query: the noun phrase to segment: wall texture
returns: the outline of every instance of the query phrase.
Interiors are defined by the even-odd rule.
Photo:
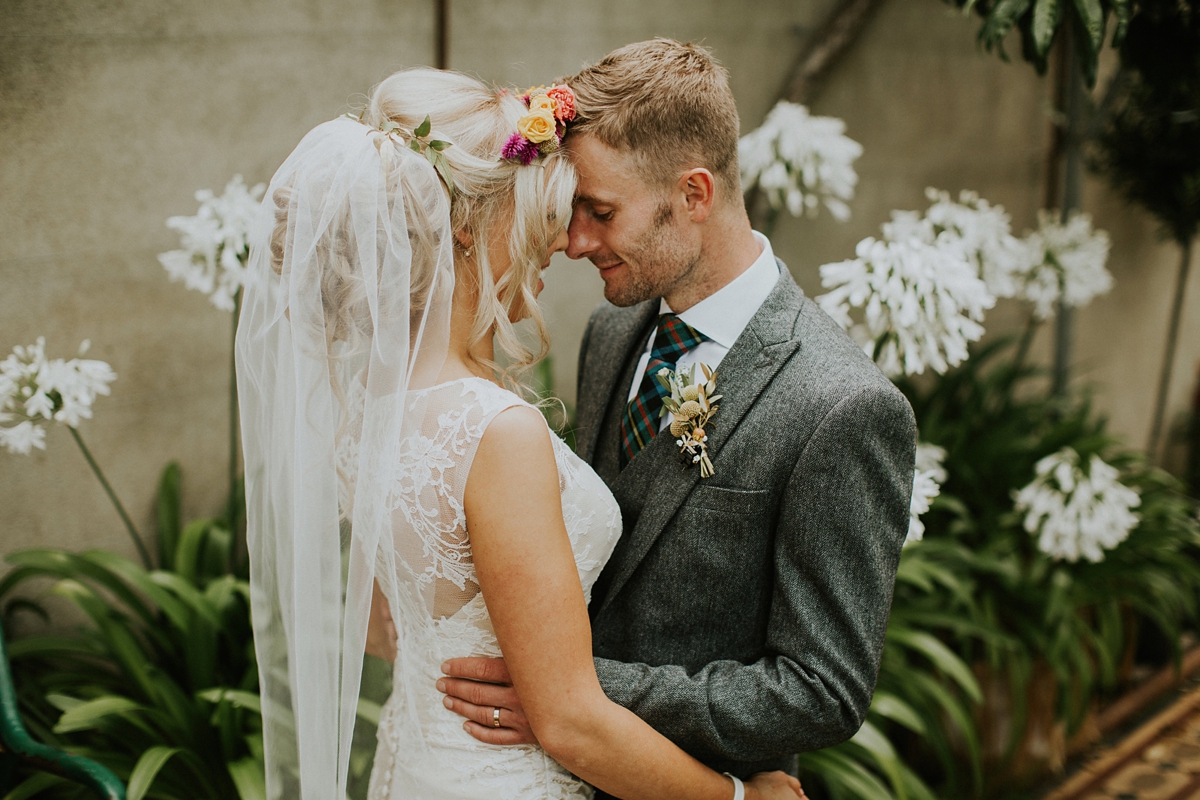
[[[172,458],[184,465],[186,516],[216,513],[224,501],[230,319],[199,295],[169,282],[154,256],[178,244],[163,222],[168,215],[194,213],[196,188],[220,189],[235,172],[252,182],[266,180],[307,129],[338,114],[391,70],[432,61],[433,0],[215,0],[203,4],[138,0],[91,5],[63,0],[6,0],[0,9],[0,353],[45,334],[51,355],[70,356],[84,337],[121,376],[81,430],[142,529],[152,529],[152,493],[159,470]],[[1048,88],[1030,69],[976,51],[974,25],[937,0],[890,0],[883,7],[831,76],[813,111],[841,117],[865,149],[851,222],[786,219],[775,232],[776,248],[808,293],[819,294],[819,264],[850,257],[859,238],[876,233],[892,208],[923,208],[923,187],[970,188],[1007,207],[1018,230],[1032,225],[1044,191]],[[772,105],[793,56],[832,3],[828,0],[603,0],[578,2],[452,0],[449,65],[502,84],[539,85],[622,44],[656,35],[704,40],[730,69],[746,132],[756,126]],[[1085,203],[1112,236],[1115,290],[1078,315],[1075,352],[1080,380],[1092,383],[1116,430],[1139,447],[1147,431],[1177,253],[1156,240],[1152,222],[1091,180]],[[65,430],[52,430],[46,451],[23,457],[0,453],[0,553],[27,546],[106,547],[133,554],[117,519]],[[588,314],[602,295],[593,266],[559,256],[548,274],[544,301],[554,337],[555,380],[561,395],[573,401],[576,349]],[[1182,410],[1200,359],[1200,280],[1197,273],[1190,292],[1171,402],[1174,416]],[[992,331],[1011,331],[1022,322],[1022,308],[996,309],[987,320]],[[1036,352],[1048,353],[1049,336],[1042,332]]]

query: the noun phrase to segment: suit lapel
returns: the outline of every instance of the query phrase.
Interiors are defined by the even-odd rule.
[[[617,383],[625,370],[633,348],[644,344],[650,321],[657,316],[658,300],[653,300],[625,309],[609,308],[607,319],[600,320],[593,331],[585,361],[581,366],[584,371],[580,381],[577,401],[577,453],[586,462],[593,462],[596,452],[597,441],[611,402],[623,401],[625,393]]]
[[[767,384],[801,344],[793,334],[803,295],[784,267],[779,281],[717,369],[717,392],[723,396],[709,443],[709,453],[719,476],[734,465],[723,465],[718,455]],[[699,480],[699,469],[681,464],[673,438],[668,434],[657,436],[622,472],[613,486],[614,494],[619,497],[637,495],[646,498],[625,546],[618,549],[607,569],[614,571],[599,611],[603,612],[630,577]]]

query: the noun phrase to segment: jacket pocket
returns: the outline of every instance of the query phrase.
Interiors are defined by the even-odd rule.
[[[693,490],[684,505],[714,511],[744,516],[753,516],[766,512],[770,499],[770,492],[766,490],[748,490],[723,487],[700,482]]]

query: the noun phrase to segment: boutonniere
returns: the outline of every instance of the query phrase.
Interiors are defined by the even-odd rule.
[[[670,432],[680,450],[681,459],[688,466],[699,463],[701,478],[708,478],[716,473],[707,452],[707,442],[713,426],[712,419],[719,409],[717,403],[722,396],[715,394],[717,373],[703,364],[699,364],[704,380],[695,381],[695,365],[674,370],[665,367],[656,372],[656,379],[671,394],[664,398],[660,415],[671,414]]]

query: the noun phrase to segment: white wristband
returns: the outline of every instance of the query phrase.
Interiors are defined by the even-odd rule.
[[[733,800],[745,800],[745,791],[743,782],[735,776],[727,772],[723,773],[723,774],[731,779],[734,785],[734,791]]]

